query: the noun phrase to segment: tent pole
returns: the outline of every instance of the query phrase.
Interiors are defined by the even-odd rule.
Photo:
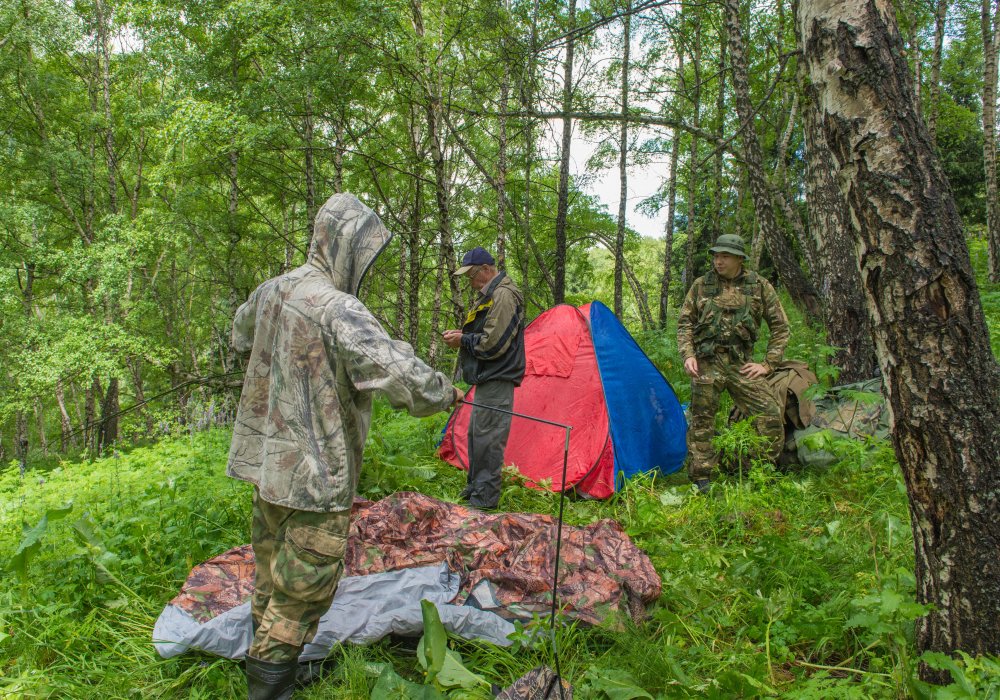
[[[565,490],[571,426],[533,416],[491,406],[479,404],[469,401],[460,402],[471,406],[527,419],[533,421],[561,428],[565,430],[564,450],[558,515],[555,560],[553,580],[552,605],[550,616],[550,636],[555,668],[555,675],[544,692],[542,697],[546,700],[550,697],[553,683],[558,684],[560,700],[565,700],[560,666],[555,624],[558,607],[557,602],[562,529],[564,514]]]

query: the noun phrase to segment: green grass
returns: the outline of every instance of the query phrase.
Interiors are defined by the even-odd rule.
[[[608,697],[606,686],[614,680],[661,697],[901,697],[912,672],[912,550],[903,485],[888,449],[868,454],[859,452],[829,471],[783,476],[761,466],[742,479],[721,480],[709,497],[696,497],[681,477],[636,479],[607,502],[572,500],[566,504],[566,522],[580,524],[615,517],[650,556],[665,586],[644,625],[613,619],[600,629],[569,626],[560,633],[561,667],[584,697]],[[0,601],[0,697],[243,697],[245,686],[239,664],[193,653],[169,660],[158,659],[149,641],[153,621],[196,563],[249,539],[250,490],[224,475],[229,433],[215,429],[89,463],[65,464],[51,472],[29,471],[23,481],[13,464],[0,475],[0,561],[9,561],[22,537],[22,522],[34,526],[45,512],[72,503],[71,513],[50,523],[28,565],[26,594],[12,571],[3,572]],[[360,494],[374,499],[399,490],[416,490],[454,501],[463,485],[463,474],[433,458],[433,447],[444,418],[412,419],[377,405]],[[420,679],[417,663],[384,643],[368,648],[346,647],[336,674],[301,697],[367,697],[379,663],[391,663],[404,678]],[[552,663],[550,645],[540,642],[513,650],[455,640],[468,666],[497,685],[505,685],[539,663]],[[502,508],[555,514],[558,497],[507,481]]]
[[[951,668],[956,684],[932,693],[914,683],[916,663],[912,623],[924,610],[914,603],[913,552],[904,485],[891,451],[885,444],[868,451],[849,444],[840,463],[828,469],[780,475],[767,465],[718,481],[708,497],[694,495],[683,476],[635,479],[608,501],[569,500],[566,505],[566,522],[583,525],[604,517],[617,519],[651,558],[663,581],[663,592],[643,625],[616,618],[595,629],[569,624],[558,632],[561,667],[580,699],[805,697],[810,698],[999,697],[1000,666],[995,659],[960,658]],[[249,539],[250,488],[224,476],[230,432],[218,429],[174,438],[95,461],[32,460],[23,480],[12,462],[0,475],[0,698],[245,698],[246,688],[240,664],[192,652],[166,661],[157,656],[150,641],[153,622],[195,564]],[[464,483],[464,474],[435,459],[434,450],[445,416],[414,420],[377,402],[359,495],[374,499],[405,489],[455,501]],[[297,698],[367,698],[385,663],[409,680],[422,680],[417,661],[385,643],[335,649],[340,662],[333,675]],[[554,663],[548,637],[524,635],[512,649],[452,639],[468,667],[498,686],[506,685],[536,665]],[[638,338],[685,402],[688,390],[670,330]],[[503,510],[556,514],[558,496],[526,488],[508,475],[501,503]],[[826,369],[822,333],[793,317],[795,333],[789,354]],[[47,512],[52,513],[35,549],[22,557],[24,580],[9,566],[27,528],[35,527]],[[987,284],[981,290],[995,351],[1000,341],[1000,290]],[[748,438],[740,425],[725,430],[718,443],[725,450],[742,450]],[[972,241],[973,264],[983,267],[984,246]],[[931,657],[940,668],[952,662]]]

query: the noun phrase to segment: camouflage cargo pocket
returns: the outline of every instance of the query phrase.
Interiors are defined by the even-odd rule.
[[[294,548],[297,557],[302,561],[309,564],[320,566],[332,563],[343,558],[346,550],[346,533],[333,532],[317,527],[304,525],[295,527],[289,527],[285,534],[287,542]]]
[[[345,512],[341,514],[324,514],[312,513],[303,518],[314,524],[290,524],[284,532],[284,541],[276,554],[275,563],[273,567],[275,596],[306,602],[330,601],[342,573],[344,556],[346,549],[349,515]]]

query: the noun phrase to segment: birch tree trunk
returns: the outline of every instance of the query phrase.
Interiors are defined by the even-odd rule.
[[[341,114],[336,119],[334,125],[335,139],[333,159],[334,163],[334,180],[333,184],[335,193],[343,193],[344,189],[343,176],[344,167],[343,163],[343,159],[345,147],[345,123],[346,117]]]
[[[931,70],[931,81],[929,87],[929,108],[926,115],[927,124],[932,142],[936,145],[936,131],[940,91],[940,79],[942,63],[943,47],[948,7],[948,0],[937,0],[935,15],[935,30]]]
[[[39,398],[35,400],[34,410],[36,421],[36,427],[38,435],[38,444],[42,452],[43,456],[48,456],[48,442],[46,432],[46,428],[44,412],[44,408]]]
[[[779,278],[797,305],[807,313],[815,317],[820,316],[820,304],[814,288],[802,271],[787,240],[778,227],[772,211],[768,187],[764,173],[761,150],[755,126],[753,109],[750,99],[746,56],[743,45],[739,16],[739,0],[725,0],[725,25],[732,65],[733,87],[742,132],[741,136],[755,212],[761,235]]]
[[[71,419],[66,406],[62,380],[56,382],[55,395],[61,418],[60,431],[60,453],[65,453],[70,445],[76,447],[76,441],[72,434],[72,428]]]
[[[698,170],[697,158],[698,148],[698,137],[691,133],[689,142],[687,196],[687,236],[685,270],[686,287],[689,289],[695,278],[694,261],[696,251],[699,244],[698,228],[696,224],[696,210]],[[701,54],[701,38],[700,23],[695,16],[696,32],[694,50],[691,55],[694,74],[692,104],[693,113],[692,120],[695,128],[700,128],[701,98],[700,72]],[[688,88],[684,79],[685,89]]]
[[[665,328],[668,314],[669,302],[669,292],[671,279],[672,252],[676,197],[677,171],[680,147],[679,130],[675,128],[672,132],[672,141],[670,163],[670,176],[667,203],[668,208],[665,226],[665,243],[663,272],[660,289],[658,322],[661,329]]]
[[[620,321],[623,317],[623,306],[622,291],[627,204],[627,188],[628,122],[627,118],[622,118],[620,126],[619,173],[620,183],[620,193],[616,236],[614,250],[614,313]],[[631,25],[630,2],[626,2],[624,10],[621,86],[621,107],[623,117],[628,115],[628,96],[630,87],[628,82],[630,53]]]
[[[318,211],[316,189],[316,174],[315,157],[313,99],[312,90],[307,88],[304,100],[304,111],[302,117],[302,134],[304,157],[305,195],[306,223],[310,246],[314,230],[315,217]]]
[[[998,200],[996,126],[996,113],[998,70],[998,43],[1000,43],[1000,0],[997,1],[996,17],[994,15],[993,0],[982,0],[981,24],[984,49],[983,106],[984,157],[986,186],[988,257],[988,265],[990,281],[995,283],[1000,282],[1000,204]]]
[[[572,108],[573,78],[573,67],[575,40],[572,33],[575,28],[576,0],[569,0],[567,32],[570,32],[566,47],[562,108],[563,112],[559,178],[557,212],[555,228],[555,247],[553,304],[560,304],[564,302],[565,296],[566,257],[566,230],[568,202],[570,153],[572,137],[572,119],[569,115]]]
[[[423,179],[419,176],[414,179],[414,189],[412,211],[407,233],[408,273],[408,296],[409,316],[408,322],[409,342],[412,347],[417,348],[419,339],[419,308],[421,261],[420,251],[424,203],[423,188]],[[425,152],[422,146],[422,140],[417,118],[417,106],[411,106],[409,135],[412,152],[414,172],[419,172],[420,164],[425,159]]]
[[[917,648],[947,652],[960,649],[973,654],[1000,653],[1000,557],[1000,434],[995,423],[1000,411],[1000,369],[990,349],[989,336],[958,213],[925,126],[913,106],[913,86],[892,8],[885,0],[803,1],[799,19],[808,81],[816,89],[818,118],[835,163],[836,175],[848,202],[852,234],[890,412],[894,448],[907,485],[915,551],[918,600],[936,608],[917,623]],[[947,675],[921,669],[926,680],[945,681]]]
[[[105,162],[107,170],[108,190],[108,207],[111,214],[116,215],[119,210],[117,191],[117,155],[114,134],[114,123],[111,102],[111,75],[110,71],[111,53],[110,37],[111,19],[108,9],[103,1],[98,0],[95,5],[97,32],[97,61],[102,94],[102,107],[105,123],[104,134]],[[109,387],[102,405],[99,447],[112,444],[118,438],[119,386],[120,379],[114,375],[109,378]],[[112,325],[121,312],[118,301],[105,301],[105,325]]]
[[[719,52],[718,75],[719,84],[716,100],[715,135],[717,143],[722,143],[724,139],[725,119],[726,70],[727,48],[727,43],[723,41]],[[721,220],[723,205],[723,164],[724,154],[722,148],[717,148],[714,157],[714,179],[712,223],[712,233],[713,239],[722,233]]]
[[[431,64],[427,57],[424,45],[425,35],[421,0],[411,0],[412,19],[417,39],[417,54],[423,71],[425,99],[424,104],[435,179],[435,196],[438,213],[439,241],[439,262],[448,276],[443,282],[450,291],[451,316],[457,323],[461,323],[463,311],[459,286],[452,273],[457,269],[450,215],[450,188],[445,159],[445,150],[442,136],[443,126],[443,108],[439,68]]]
[[[527,67],[521,78],[519,96],[523,110],[527,113],[535,109],[534,101],[538,47],[538,20],[540,9],[540,0],[533,0],[531,18],[530,41],[529,45],[530,53],[526,61]],[[522,123],[524,146],[524,200],[521,226],[526,236],[530,236],[531,212],[532,172],[535,156],[534,121],[529,117],[525,117]],[[531,297],[529,269],[529,257],[521,253],[518,257],[521,267],[521,287],[525,300]],[[549,290],[554,293],[554,279]],[[544,260],[539,258],[539,262],[544,266]]]
[[[508,118],[506,114],[509,106],[511,73],[509,63],[504,62],[500,88],[498,137],[497,176],[497,238],[495,254],[498,267],[506,270],[507,225],[506,216],[507,156],[508,144]],[[504,13],[509,13],[509,0],[504,0]]]
[[[820,98],[816,86],[809,82],[805,62],[798,62],[798,77],[804,100],[802,114],[805,142],[806,172],[806,192],[809,232],[816,254],[817,272],[815,281],[823,306],[823,318],[828,344],[841,348],[832,359],[833,364],[840,368],[839,383],[852,383],[875,377],[878,371],[878,364],[850,227],[850,213],[847,201],[836,180],[836,165],[824,133],[817,108]],[[801,25],[797,23],[796,31],[799,48],[803,49],[803,38],[799,32]],[[796,3],[795,11],[797,17],[800,5]]]

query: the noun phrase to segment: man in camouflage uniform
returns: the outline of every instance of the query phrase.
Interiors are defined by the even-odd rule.
[[[713,270],[696,280],[688,292],[678,319],[678,344],[685,370],[692,379],[692,388],[688,437],[689,477],[701,491],[707,491],[713,471],[718,466],[718,456],[712,445],[716,416],[722,391],[728,390],[738,408],[746,415],[754,416],[756,430],[770,442],[766,456],[773,460],[780,454],[783,441],[783,422],[780,408],[765,378],[781,360],[789,338],[789,328],[787,318],[772,285],[753,271],[744,269],[745,247],[741,237],[733,234],[720,235],[711,250],[713,254]],[[770,335],[764,363],[753,362],[753,349],[762,320],[768,324]]]
[[[512,411],[514,390],[522,381],[526,365],[524,347],[524,305],[522,292],[505,273],[497,270],[493,256],[480,246],[466,253],[455,275],[464,276],[479,294],[461,330],[453,329],[444,332],[444,340],[449,347],[460,349],[459,360],[464,380],[476,386],[475,399],[469,426],[468,441],[469,466],[467,486],[463,494],[475,508],[497,509],[501,493],[504,454],[512,419],[511,414],[482,408],[488,406]]]
[[[239,352],[250,352],[226,474],[254,484],[252,542],[256,560],[255,593],[252,599],[254,635],[246,660],[250,700],[290,697],[294,689],[300,652],[315,634],[319,619],[329,608],[341,575],[352,502],[356,491],[371,414],[372,392],[382,391],[393,406],[422,417],[442,411],[463,398],[462,392],[416,357],[408,344],[392,340],[356,296],[363,277],[392,236],[376,215],[350,194],[333,195],[318,213],[306,264],[261,284],[236,313],[231,341]]]

